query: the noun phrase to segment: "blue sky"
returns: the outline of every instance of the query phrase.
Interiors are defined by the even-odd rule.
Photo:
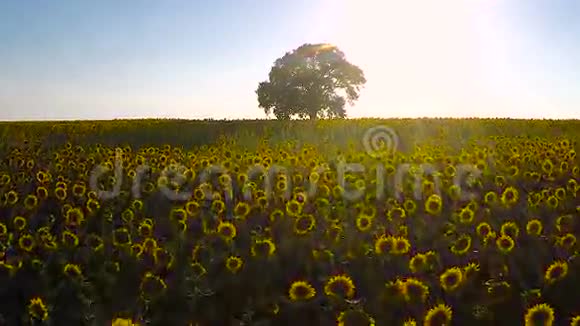
[[[177,1],[142,0],[138,1],[0,0],[0,120],[57,119],[98,119],[151,117],[192,118],[262,118],[266,115],[258,107],[255,92],[258,82],[265,79],[274,60],[302,43],[332,42],[347,54],[347,59],[364,69],[368,81],[359,101],[347,111],[350,117],[418,117],[422,116],[548,118],[580,118],[580,19],[580,2],[567,0],[441,0],[437,1],[381,0]]]

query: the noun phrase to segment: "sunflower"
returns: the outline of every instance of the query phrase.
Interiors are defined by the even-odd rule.
[[[356,219],[356,227],[359,231],[364,232],[366,232],[370,230],[373,224],[373,218],[370,216],[363,214],[359,214],[357,218]]]
[[[45,265],[45,264],[42,260],[38,259],[33,259],[30,264],[31,264],[32,269],[37,272],[41,272]]]
[[[47,188],[43,186],[38,186],[36,190],[36,195],[39,200],[43,200],[47,198],[48,198],[49,193]]]
[[[454,201],[459,201],[461,198],[462,190],[461,192],[461,187],[458,185],[452,185],[447,189],[447,193],[450,198]]]
[[[366,189],[366,181],[363,179],[356,179],[354,182],[354,188],[360,193],[364,193],[364,192]]]
[[[409,278],[402,283],[402,293],[406,301],[411,302],[425,302],[429,294],[429,288],[426,284],[419,280],[415,278]]]
[[[131,204],[131,208],[136,212],[140,212],[142,211],[144,206],[144,202],[143,201],[138,199],[134,199]]]
[[[19,199],[19,196],[17,192],[13,190],[11,190],[7,192],[4,197],[5,197],[5,203],[9,206],[15,206]]]
[[[477,263],[471,262],[464,266],[463,269],[463,278],[466,280],[468,280],[472,278],[476,273],[480,271],[480,265]]]
[[[72,226],[79,226],[83,223],[85,219],[84,212],[79,208],[72,208],[68,210],[67,210],[65,214],[65,221],[67,225]]]
[[[390,253],[396,255],[402,255],[408,253],[411,247],[410,243],[408,239],[404,237],[396,236],[398,237],[394,237],[393,242]]]
[[[167,287],[165,281],[158,276],[150,272],[146,272],[141,281],[140,287],[141,295],[148,297],[154,297],[162,293]]]
[[[23,229],[26,228],[27,224],[27,220],[24,217],[20,216],[16,216],[15,218],[14,216],[13,222],[14,228],[19,231],[25,230]]]
[[[554,324],[554,311],[548,304],[542,303],[541,304],[537,304],[529,308],[526,313],[524,317],[524,321],[526,326],[532,326],[541,325],[550,326]]]
[[[497,247],[502,253],[507,254],[511,252],[515,246],[515,242],[514,241],[510,236],[506,235],[501,235],[501,236],[497,238],[496,243]]]
[[[183,235],[184,235],[188,228],[188,225],[186,221],[180,220],[181,221],[177,221],[175,225],[175,228],[178,234]]]
[[[339,274],[341,275],[336,275],[331,277],[325,284],[324,291],[327,296],[336,297],[347,298],[349,299],[353,297],[355,293],[355,286],[352,280],[349,276],[344,274]]]
[[[446,326],[451,324],[452,318],[452,311],[451,307],[444,304],[439,304],[429,309],[424,319],[424,326]]]
[[[280,209],[275,209],[270,213],[269,218],[269,220],[272,222],[276,222],[281,220],[284,217],[285,213]]]
[[[568,263],[565,261],[555,261],[547,268],[545,272],[544,279],[548,284],[552,284],[566,277],[568,273]]]
[[[49,181],[50,178],[48,173],[44,171],[38,171],[36,174],[36,179],[39,183],[43,184]]]
[[[219,185],[227,189],[231,188],[233,186],[232,182],[232,178],[227,174],[221,174],[218,178]]]
[[[489,223],[485,222],[481,222],[477,227],[476,230],[477,234],[482,238],[485,238],[493,231],[492,228]]]
[[[576,236],[571,233],[567,233],[562,236],[558,238],[557,243],[560,247],[567,249],[570,249],[574,247],[577,241]]]
[[[90,199],[86,202],[85,206],[89,214],[92,214],[96,212],[100,209],[100,204],[98,200],[94,199]]]
[[[339,242],[343,237],[344,231],[343,227],[339,224],[335,223],[332,223],[325,231],[325,236],[329,238],[332,242]]]
[[[322,184],[317,186],[317,192],[314,194],[319,198],[329,198],[331,193],[331,191],[329,187],[325,184]]]
[[[388,209],[387,216],[389,220],[392,220],[403,219],[406,217],[406,213],[404,209],[400,207],[395,207],[389,210]]]
[[[417,326],[417,324],[416,320],[412,318],[407,318],[409,319],[405,319],[404,323],[403,321],[403,326]]]
[[[263,213],[268,208],[269,202],[268,196],[264,195],[261,195],[256,197],[256,207],[260,209]]]
[[[313,216],[309,214],[307,215],[301,215],[297,217],[294,221],[294,227],[293,229],[295,234],[300,235],[304,235],[308,233],[314,229],[316,222],[314,216]]]
[[[532,236],[540,236],[543,230],[543,226],[542,222],[538,219],[532,219],[527,222],[526,227],[526,233]]]
[[[50,237],[46,237],[42,239],[42,247],[47,250],[50,251],[56,250],[58,247],[58,241],[51,236]],[[74,242],[74,238],[70,238],[65,240],[73,240]],[[67,244],[70,245],[74,245],[74,243],[70,243],[72,244]]]
[[[114,246],[119,247],[131,246],[131,235],[128,229],[123,227],[113,231],[113,242]]]
[[[251,252],[252,256],[257,257],[255,256],[268,257],[273,256],[276,250],[276,247],[274,243],[271,239],[256,239],[253,244],[251,248]]]
[[[427,199],[425,203],[425,210],[428,214],[433,215],[438,215],[442,210],[442,201],[441,197],[435,194],[431,194]]]
[[[504,223],[503,223],[500,230],[500,234],[508,236],[513,239],[517,239],[519,235],[520,230],[516,223],[512,222],[506,222]]]
[[[68,277],[72,279],[78,279],[82,277],[82,271],[80,266],[76,264],[67,263],[64,267],[63,269],[63,273]]]
[[[295,191],[292,197],[293,200],[295,200],[301,204],[303,204],[307,201],[308,197],[307,194],[302,191],[302,187],[296,187]]]
[[[556,189],[554,195],[555,193],[556,198],[560,201],[564,201],[566,198],[566,189],[562,187],[560,187]]]
[[[60,162],[55,164],[55,168],[54,168],[56,172],[60,173],[63,172],[64,168],[64,167]]]
[[[444,224],[443,235],[446,239],[458,234],[457,233],[456,231],[458,226],[452,223],[448,222]]]
[[[570,320],[570,326],[580,326],[580,315],[579,315],[572,317]]]
[[[498,199],[498,196],[496,192],[490,191],[484,195],[484,203],[489,206],[491,206],[497,203]]]
[[[467,224],[471,224],[473,221],[475,215],[474,211],[469,208],[470,207],[464,207],[459,213],[459,219],[460,223]]]
[[[34,237],[33,239],[32,235],[27,234],[22,236],[21,236],[18,241],[19,247],[23,250],[27,252],[31,252],[35,245]]]
[[[224,221],[220,221],[218,224],[217,228],[217,232],[221,238],[222,238],[227,241],[231,241],[235,238],[237,234],[237,230],[234,224]]]
[[[576,193],[577,188],[578,190],[578,183],[575,178],[570,178],[567,183],[566,188],[572,195],[573,197]]]
[[[555,196],[549,196],[546,203],[548,207],[554,209],[558,207],[559,203],[559,201],[557,197]]]
[[[283,193],[287,193],[289,189],[287,180],[283,179],[277,181],[275,187],[277,191],[278,192]]]
[[[139,324],[138,323],[134,323],[132,319],[128,318],[123,318],[117,317],[119,318],[115,318],[112,322],[112,325],[110,326],[139,326]]]
[[[86,186],[83,184],[74,184],[72,188],[72,193],[74,197],[80,198],[84,197],[86,193]]]
[[[394,246],[394,238],[395,237],[382,235],[376,239],[374,247],[375,251],[376,254],[380,255],[382,254],[391,252]]]
[[[158,244],[156,239],[151,237],[144,239],[142,243],[143,249],[144,251],[148,253],[153,254],[158,247]]]
[[[568,232],[572,231],[574,224],[574,220],[572,215],[571,214],[567,214],[558,217],[555,222],[556,229],[560,232]]]
[[[342,198],[345,192],[345,189],[340,185],[334,185],[332,189],[332,193],[333,199],[338,200],[336,199]]]
[[[237,203],[234,208],[234,213],[235,217],[241,219],[245,219],[248,215],[250,212],[250,206],[245,202],[241,201]]]
[[[519,198],[519,193],[517,189],[511,186],[508,186],[503,192],[501,196],[501,200],[504,205],[508,206],[512,206],[516,204],[518,202]]]
[[[72,232],[68,230],[66,230],[62,232],[61,237],[61,241],[63,245],[69,248],[73,248],[78,246],[79,240],[78,236]]]
[[[38,205],[38,203],[39,201],[37,196],[32,194],[30,194],[26,196],[24,200],[24,207],[28,210],[34,210]]]
[[[399,225],[399,227],[397,229],[395,234],[398,236],[406,238],[408,238],[409,234],[409,231],[408,226],[404,225]],[[380,226],[379,229],[381,228]]]
[[[3,223],[0,222],[0,237],[3,237],[7,235],[8,234],[8,230],[7,226]]]
[[[417,205],[414,200],[410,199],[406,199],[403,203],[403,209],[409,214],[407,215],[411,215],[415,213],[417,208]]]
[[[432,270],[438,266],[439,266],[441,262],[439,254],[432,250],[430,250],[426,252],[425,255],[427,266],[430,270]]]
[[[163,248],[155,248],[157,249],[153,251],[153,255],[154,263],[159,267],[166,268],[168,269],[172,267],[175,259],[172,253],[167,250]]]
[[[286,212],[288,216],[290,216],[294,217],[299,216],[302,212],[303,208],[303,204],[298,201],[294,199],[291,199],[286,205]]]
[[[534,207],[534,208],[538,206],[543,197],[541,193],[530,193],[527,199],[528,207]]]
[[[462,270],[458,267],[453,267],[448,269],[441,275],[439,279],[441,287],[447,292],[451,292],[457,289],[461,284],[463,280],[463,275]]]
[[[199,215],[201,207],[199,203],[197,201],[191,200],[192,201],[188,201],[185,205],[185,210],[188,216],[195,217]]]
[[[241,269],[243,265],[243,261],[241,257],[237,256],[228,256],[225,262],[225,265],[228,271],[235,274],[236,273]]]
[[[398,279],[389,281],[384,284],[383,293],[383,298],[390,303],[394,303],[395,302],[400,303],[400,301],[405,299],[404,297],[403,288],[404,282],[400,278],[396,278]]]
[[[64,201],[67,197],[67,192],[66,188],[58,187],[56,189],[55,187],[54,193],[55,197],[60,201]]]
[[[467,253],[471,247],[472,240],[470,235],[468,234],[461,234],[455,241],[451,247],[451,252],[456,255],[463,255]]]
[[[42,299],[38,297],[35,297],[30,300],[28,307],[28,312],[31,318],[42,321],[44,321],[48,319],[48,310],[46,305]]]
[[[135,243],[131,245],[131,254],[135,257],[140,258],[143,254],[143,249],[144,251],[142,244],[136,243]]]
[[[126,208],[121,214],[121,218],[124,223],[129,224],[133,222],[135,216],[135,212],[130,208]]]
[[[337,320],[337,326],[349,326],[353,325],[362,326],[375,326],[376,324],[374,319],[361,309],[351,309],[342,312],[338,315]]]
[[[206,197],[210,197],[209,196],[207,188],[203,187],[200,184],[200,186],[194,189],[193,196],[195,200],[189,203],[196,203],[199,201],[207,200],[206,199]]]
[[[303,301],[311,299],[317,294],[313,286],[308,283],[308,282],[300,280],[301,281],[296,281],[292,283],[288,292],[289,296],[292,301]]]
[[[145,238],[152,236],[153,232],[153,228],[152,224],[148,223],[144,221],[140,223],[138,229],[138,233],[140,237]]]
[[[519,173],[519,168],[517,166],[513,165],[508,168],[508,172],[509,176],[514,177],[516,177]]]
[[[428,267],[427,262],[427,257],[424,255],[426,254],[418,253],[412,257],[409,262],[409,270],[413,273],[418,273],[427,270]]]
[[[5,186],[9,184],[12,180],[11,176],[8,174],[6,173],[2,173],[4,174],[0,175],[0,186]]]
[[[174,221],[186,220],[188,215],[187,211],[185,209],[181,208],[172,208],[169,215],[171,220]],[[126,211],[132,212],[134,212],[133,211],[129,209]]]

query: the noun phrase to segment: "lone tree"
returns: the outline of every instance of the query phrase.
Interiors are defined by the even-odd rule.
[[[267,114],[273,113],[278,119],[289,119],[294,116],[313,119],[319,118],[342,118],[346,116],[345,106],[347,102],[351,105],[358,99],[360,89],[366,82],[363,71],[346,60],[344,53],[335,46],[327,44],[311,44],[307,43],[286,54],[282,57],[276,60],[269,74],[269,80],[260,83],[256,91],[260,108],[264,109]]]

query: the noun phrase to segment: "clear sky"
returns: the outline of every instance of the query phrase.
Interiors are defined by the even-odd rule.
[[[349,117],[459,117],[580,118],[580,1],[570,0],[213,0],[123,0],[80,1],[76,0],[0,0],[0,120],[47,119],[97,119],[151,117],[192,118],[265,118],[254,93],[259,81],[265,80],[275,59],[303,43],[333,43],[346,53],[347,59],[364,69],[368,82],[355,106],[347,109]]]

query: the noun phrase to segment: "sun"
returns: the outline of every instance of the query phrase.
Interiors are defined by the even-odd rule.
[[[328,22],[333,26],[326,29],[332,34],[328,37],[346,54],[348,60],[364,71],[367,82],[355,109],[348,110],[349,116],[360,117],[410,114],[414,117],[435,116],[451,116],[461,114],[467,104],[475,102],[480,105],[485,105],[477,96],[482,84],[479,44],[477,34],[476,17],[480,2],[454,0],[432,1],[366,1],[339,1],[321,16],[341,17]]]

